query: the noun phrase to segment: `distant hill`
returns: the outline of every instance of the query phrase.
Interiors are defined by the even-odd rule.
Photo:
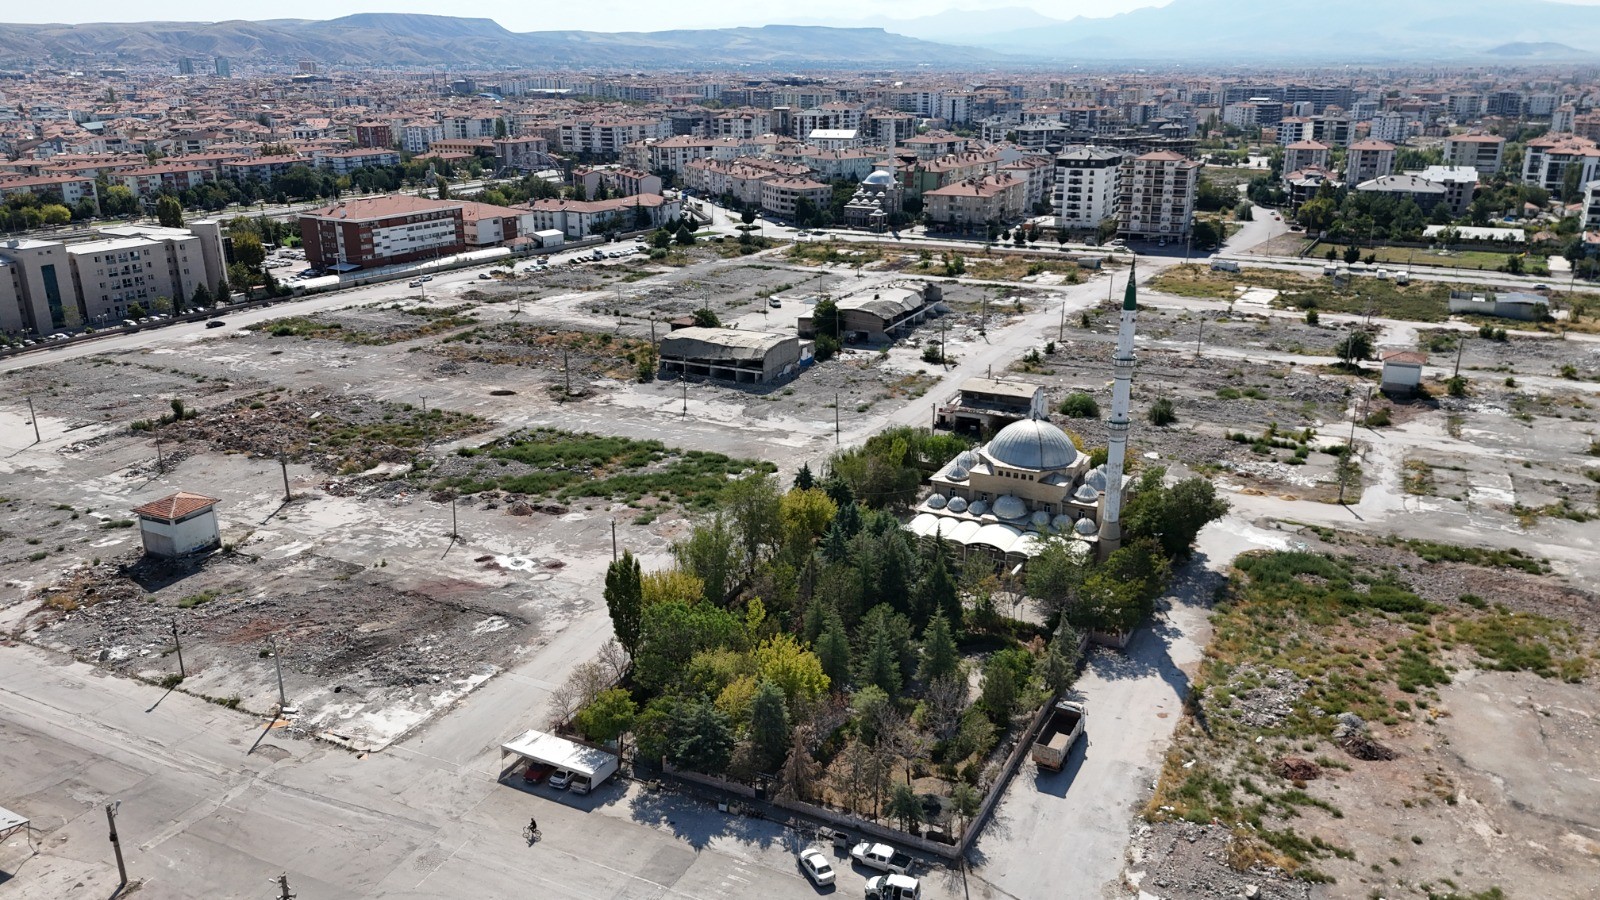
[[[1497,46],[1485,51],[1485,56],[1521,60],[1569,60],[1594,59],[1597,54],[1594,50],[1587,51],[1557,42],[1515,42]]]
[[[1020,30],[1064,25],[1066,20],[1047,16],[1027,7],[1011,7],[998,9],[978,10],[954,9],[913,18],[893,18],[881,15],[852,20],[788,19],[796,24],[848,27],[878,27],[895,34],[932,41],[945,42],[961,45],[982,45],[992,43],[986,38]]]
[[[878,28],[841,28],[790,26],[622,33],[571,31],[514,33],[490,19],[407,14],[363,13],[325,21],[287,19],[266,21],[103,23],[75,25],[0,25],[0,63],[54,59],[64,62],[89,56],[129,63],[211,55],[279,62],[308,58],[327,64],[363,66],[476,65],[667,67],[748,66],[781,67],[959,65],[991,63],[1001,57],[994,52],[946,45],[888,33]]]
[[[1164,7],[1147,7],[1104,18],[1078,18],[1056,25],[1029,25],[996,34],[985,34],[971,43],[1019,54],[1060,60],[1223,61],[1243,65],[1300,61],[1343,63],[1395,60],[1443,61],[1492,55],[1515,57],[1515,51],[1495,53],[1496,49],[1557,42],[1578,47],[1600,47],[1600,6],[1529,0],[1351,0],[1331,5],[1319,0],[1174,0]]]

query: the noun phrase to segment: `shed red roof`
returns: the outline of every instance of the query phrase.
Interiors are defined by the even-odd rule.
[[[174,521],[204,509],[217,503],[218,499],[184,491],[181,491],[134,508],[131,512],[142,517]]]

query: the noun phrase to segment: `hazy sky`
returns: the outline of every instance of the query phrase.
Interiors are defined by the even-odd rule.
[[[1058,19],[1081,14],[1103,16],[1144,6],[1162,6],[1171,0],[928,0],[914,5],[886,0],[724,0],[606,0],[595,4],[558,2],[494,5],[451,3],[434,0],[266,0],[252,6],[248,18],[293,18],[326,19],[358,12],[399,12],[490,17],[512,31],[567,29],[618,31],[719,27],[834,18],[844,21],[880,16],[903,19],[954,9],[976,11],[1029,6]],[[60,0],[48,3],[6,2],[0,12],[0,21],[71,23],[166,20],[207,21],[228,18],[215,0],[150,0],[138,4],[122,0]],[[235,18],[243,10],[229,3]]]

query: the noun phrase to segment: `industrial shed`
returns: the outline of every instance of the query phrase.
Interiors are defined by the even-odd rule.
[[[942,300],[942,287],[935,283],[928,283],[916,288],[892,285],[845,297],[837,301],[841,334],[835,336],[843,342],[885,342],[899,337],[932,315],[936,304]],[[813,316],[807,315],[797,320],[800,337],[814,338]]]
[[[792,336],[723,328],[689,327],[672,331],[662,339],[660,346],[660,369],[663,374],[679,374],[706,377],[743,383],[766,383],[797,371],[800,359],[800,340]]]

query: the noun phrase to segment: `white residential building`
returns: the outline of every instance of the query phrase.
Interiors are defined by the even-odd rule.
[[[1198,179],[1202,164],[1172,150],[1149,152],[1125,162],[1119,184],[1118,218],[1121,233],[1129,237],[1180,239],[1189,233],[1193,217]]]
[[[1116,218],[1120,177],[1124,158],[1121,152],[1089,146],[1066,151],[1057,157],[1054,196],[1055,213],[1061,228],[1077,231],[1095,230],[1103,220]]]

